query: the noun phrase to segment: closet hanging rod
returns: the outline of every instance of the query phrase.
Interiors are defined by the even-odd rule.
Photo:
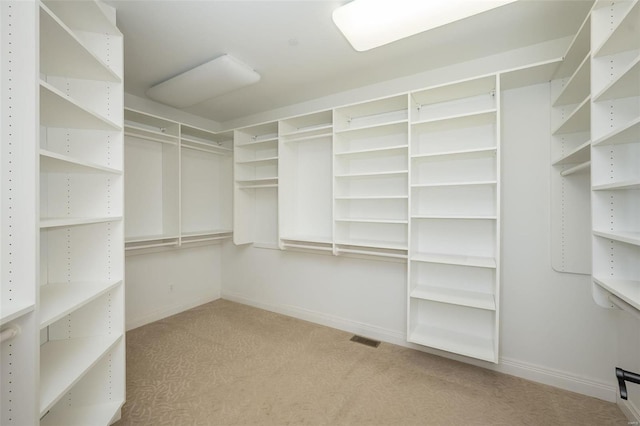
[[[621,399],[626,400],[628,399],[628,395],[625,382],[628,381],[632,383],[640,384],[640,376],[639,374],[624,370],[620,368],[616,367],[616,376],[618,381]]]
[[[20,334],[20,330],[19,327],[15,326],[10,326],[0,331],[0,343],[3,343],[14,338]]]

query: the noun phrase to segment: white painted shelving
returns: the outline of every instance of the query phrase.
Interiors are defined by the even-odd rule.
[[[636,314],[640,312],[640,213],[640,119],[640,3],[636,0],[631,1],[597,2],[591,13],[593,49],[591,57],[592,76],[591,127],[593,142],[591,149],[592,173],[591,191],[592,227],[593,294],[596,302],[603,307],[613,307],[612,295],[625,302],[623,308],[634,310]]]

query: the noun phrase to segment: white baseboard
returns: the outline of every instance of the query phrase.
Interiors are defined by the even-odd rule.
[[[378,340],[389,343],[414,349],[489,369],[539,383],[597,398],[610,402],[616,402],[616,389],[615,385],[577,376],[564,372],[508,358],[501,358],[498,365],[461,356],[434,349],[408,343],[404,333],[318,312],[300,308],[295,306],[265,303],[223,290],[221,297],[227,300],[274,312]]]
[[[351,320],[293,306],[289,305],[276,305],[250,299],[240,295],[228,292],[223,290],[221,298],[223,299],[247,305],[322,325],[363,336],[369,338],[399,345],[406,345],[406,340],[404,334],[399,332]]]
[[[624,401],[626,400],[618,399],[618,405],[629,420],[629,425],[640,425],[640,407],[636,406],[633,401],[629,400]]]
[[[132,319],[126,318],[126,331],[128,331],[142,326],[168,317],[190,309],[219,299],[221,294],[193,300],[184,304],[170,306],[153,312],[141,317]]]
[[[616,402],[616,389],[615,385],[609,383],[605,383],[591,379],[578,376],[562,371],[552,369],[508,358],[500,358],[500,364],[493,368],[497,371],[540,383],[589,396],[610,402]]]

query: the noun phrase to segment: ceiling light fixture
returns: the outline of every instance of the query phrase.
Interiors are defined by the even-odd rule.
[[[153,100],[178,108],[188,107],[232,91],[255,83],[260,80],[260,75],[247,65],[229,55],[225,54],[156,85],[147,90],[146,94]]]
[[[432,29],[511,3],[517,0],[383,0],[354,0],[334,10],[333,15],[333,21],[351,44],[356,51],[365,51]]]

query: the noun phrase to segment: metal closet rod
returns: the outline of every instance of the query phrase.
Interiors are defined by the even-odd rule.
[[[616,375],[618,382],[620,391],[620,395],[621,399],[626,400],[628,399],[628,395],[626,387],[626,380],[633,383],[640,384],[640,374],[635,373],[623,370],[623,369],[616,367]]]
[[[3,343],[14,338],[21,333],[19,327],[14,325],[6,328],[1,331],[0,332],[0,343]]]

